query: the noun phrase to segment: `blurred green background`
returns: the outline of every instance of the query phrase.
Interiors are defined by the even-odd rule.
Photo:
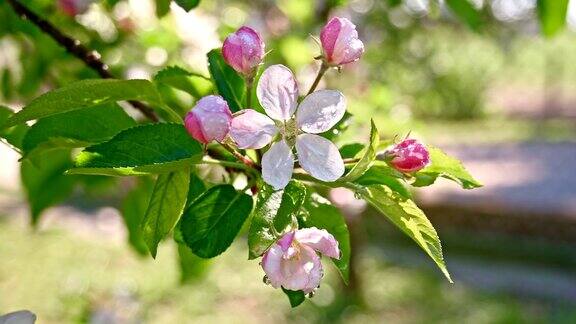
[[[346,16],[355,23],[367,50],[359,62],[328,72],[320,87],[339,88],[348,98],[348,111],[354,115],[339,143],[368,139],[370,117],[374,119],[384,137],[413,135],[456,155],[486,187],[464,192],[444,182],[415,194],[438,230],[455,284],[448,284],[420,250],[385,221],[345,192],[333,192],[331,197],[346,212],[352,233],[354,278],[352,285],[345,288],[328,262],[327,278],[315,296],[293,311],[282,292],[262,284],[263,273],[256,261],[248,262],[245,238],[241,236],[230,250],[212,261],[180,265],[174,242],[163,244],[157,261],[142,255],[130,246],[121,215],[122,199],[135,184],[129,180],[90,178],[78,182],[71,197],[45,212],[37,231],[28,226],[27,209],[19,178],[18,155],[0,144],[0,314],[27,308],[39,315],[39,323],[278,323],[286,322],[495,323],[576,323],[576,63],[576,0],[569,1],[565,28],[550,37],[543,37],[535,0],[464,0],[473,11],[472,16],[454,10],[459,1],[395,0],[201,1],[199,6],[187,13],[174,4],[163,13],[152,0],[104,0],[94,2],[86,13],[72,17],[65,15],[54,0],[36,0],[23,2],[67,33],[99,52],[118,78],[151,78],[162,68],[175,64],[207,76],[206,53],[219,46],[225,37],[243,24],[261,31],[267,45],[266,64],[283,63],[294,70],[303,90],[312,83],[319,64],[312,59],[321,52],[313,38],[330,16]],[[99,77],[31,24],[18,18],[4,0],[0,0],[0,104],[17,109],[43,92],[76,80]],[[161,89],[171,106],[183,112],[191,108],[195,99],[181,91]],[[210,93],[211,85],[198,81],[199,92]]]

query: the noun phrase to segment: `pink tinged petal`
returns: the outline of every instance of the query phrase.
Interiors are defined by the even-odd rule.
[[[207,143],[213,140],[221,141],[225,138],[229,131],[232,118],[232,115],[226,102],[222,97],[211,95],[201,98],[192,110],[187,115],[185,119],[185,125],[191,136],[200,142]]]
[[[332,90],[319,90],[311,94],[304,98],[299,107],[296,115],[297,124],[299,128],[308,133],[318,134],[329,130],[341,120],[345,113],[346,107],[346,99],[340,91]]]
[[[297,231],[294,236],[294,239],[301,244],[304,244],[321,253],[332,258],[339,259],[340,257],[340,253],[338,241],[335,239],[333,235],[328,232],[324,229],[319,229],[315,227],[310,228],[304,228]]]
[[[286,121],[291,118],[295,111],[297,106],[298,92],[298,87],[294,76],[290,69],[282,65],[272,65],[265,70],[261,76],[257,88],[257,95],[260,102],[269,116],[276,120]]]
[[[277,190],[283,189],[289,182],[292,176],[294,164],[294,157],[290,148],[284,140],[282,140],[273,144],[269,150],[262,156],[262,172],[263,180]]]
[[[299,162],[303,169],[317,179],[328,182],[335,181],[343,175],[345,169],[343,161],[337,147],[330,141],[318,135],[306,134],[300,134],[296,140],[296,149]]]
[[[300,244],[298,254],[291,258],[282,260],[280,268],[282,280],[281,286],[287,289],[295,291],[301,290],[305,293],[313,292],[320,284],[323,274],[323,270],[320,257],[317,254],[313,249],[305,245],[301,245]]]
[[[336,40],[334,43],[332,53],[327,59],[328,63],[332,65],[340,65],[349,63],[358,60],[364,51],[364,46],[362,42],[358,37],[358,34],[356,30],[356,26],[346,18],[335,17],[331,21],[336,20],[339,26],[338,35]]]
[[[222,53],[225,60],[229,65],[233,67],[236,71],[245,75],[249,75],[253,73],[256,67],[262,62],[264,55],[264,44],[260,36],[256,31],[249,27],[243,26],[234,33],[229,35],[224,42],[222,49]]]
[[[294,239],[295,233],[296,232],[292,231],[283,236],[280,240],[277,241],[277,244],[281,247],[284,252],[286,252],[291,245]]]
[[[320,35],[321,44],[325,54],[326,58],[330,61],[332,57],[334,49],[335,44],[338,37],[339,31],[340,33],[341,24],[338,17],[333,17],[322,29]]]
[[[275,243],[268,250],[264,255],[262,259],[262,267],[271,285],[275,288],[279,288],[284,281],[283,273],[281,267],[282,267],[283,257],[284,252],[281,246]]]
[[[267,116],[251,109],[242,110],[243,113],[233,118],[231,124],[230,135],[240,149],[245,149],[249,148],[254,149],[259,149],[270,143],[278,131],[273,120]]]

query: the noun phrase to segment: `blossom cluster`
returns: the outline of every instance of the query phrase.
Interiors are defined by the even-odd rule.
[[[337,146],[321,135],[334,127],[343,117],[346,111],[346,99],[340,91],[325,89],[311,92],[301,100],[297,81],[292,71],[284,65],[276,64],[266,68],[261,75],[255,91],[263,112],[248,106],[233,115],[225,100],[219,96],[211,95],[200,99],[185,118],[185,126],[192,137],[202,143],[231,141],[240,149],[264,150],[261,160],[262,179],[276,191],[286,187],[291,179],[296,164],[313,177],[324,182],[336,182],[345,172],[345,165]],[[314,228],[301,228],[285,233],[264,253],[261,263],[268,282],[274,287],[311,293],[319,286],[323,273],[319,253],[338,260],[340,253],[338,243],[332,235],[325,230]],[[346,18],[334,17],[320,31],[323,67],[338,67],[358,60],[364,52],[364,46],[358,35],[355,25]],[[225,39],[222,49],[223,59],[251,85],[265,57],[265,45],[259,33],[249,27],[243,26]],[[414,140],[409,139],[389,149],[385,155],[388,162],[399,171],[408,173],[418,171],[430,161],[425,147]]]

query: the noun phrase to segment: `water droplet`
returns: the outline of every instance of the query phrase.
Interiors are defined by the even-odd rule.
[[[271,283],[270,279],[265,275],[263,278],[263,283],[267,285],[270,285]]]

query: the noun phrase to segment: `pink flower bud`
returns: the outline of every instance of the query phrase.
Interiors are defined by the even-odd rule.
[[[93,0],[59,0],[58,5],[61,11],[62,11],[67,15],[72,17],[86,12]]]
[[[220,142],[225,138],[229,131],[232,118],[232,115],[227,103],[221,96],[210,95],[200,99],[192,110],[186,115],[185,122],[185,127],[193,138],[200,142],[205,144],[215,140]]]
[[[406,173],[410,173],[418,171],[428,165],[430,161],[429,153],[426,147],[421,143],[415,139],[406,139],[387,151],[385,155],[389,160],[390,165],[399,171]]]
[[[361,40],[359,40],[355,25],[346,18],[334,17],[322,28],[320,36],[321,43],[324,53],[324,59],[327,64],[331,66],[338,66],[358,60],[364,51],[364,46]]]
[[[260,36],[256,31],[249,27],[243,26],[234,33],[229,35],[225,40],[223,45],[222,52],[225,61],[238,72],[246,76],[253,75],[258,65],[262,62],[264,55],[264,48],[265,46]]]

